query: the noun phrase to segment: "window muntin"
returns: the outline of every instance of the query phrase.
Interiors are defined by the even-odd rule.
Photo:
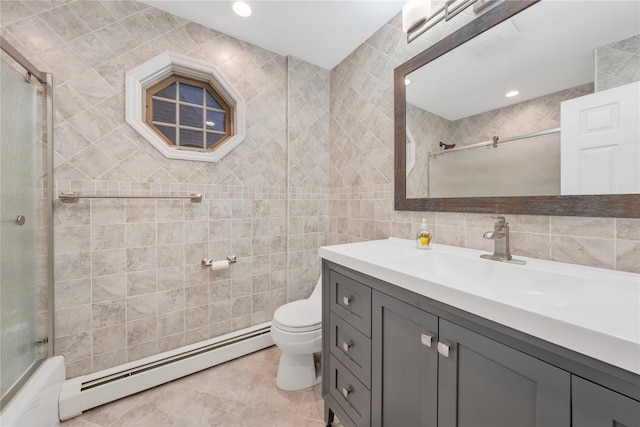
[[[147,89],[146,110],[146,123],[159,134],[168,145],[187,150],[210,151],[218,147],[227,139],[233,135],[233,110],[215,90],[207,83],[174,75]]]

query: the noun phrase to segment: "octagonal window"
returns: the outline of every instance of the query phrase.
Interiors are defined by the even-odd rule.
[[[126,97],[126,117],[128,122],[164,155],[168,158],[216,162],[244,140],[245,125],[244,116],[244,101],[234,89],[214,67],[201,61],[167,52],[135,68],[127,73]]]

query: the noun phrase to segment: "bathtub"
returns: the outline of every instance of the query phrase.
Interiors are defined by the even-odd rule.
[[[45,360],[22,388],[10,402],[0,415],[0,427],[17,427],[21,426],[42,427],[59,426],[58,401],[61,387],[65,380],[64,359],[61,355]]]

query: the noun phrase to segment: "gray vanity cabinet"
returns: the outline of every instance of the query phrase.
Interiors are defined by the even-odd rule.
[[[372,426],[401,426],[424,427],[437,425],[438,361],[437,345],[438,317],[382,293],[374,291],[372,297]]]
[[[572,414],[574,427],[595,427],[606,426],[625,427],[640,426],[640,402],[634,400],[608,389],[576,376],[572,376]]]
[[[439,426],[570,426],[570,373],[443,319],[439,320],[440,342],[447,346],[448,350],[439,355],[438,373],[439,377],[438,400]]]
[[[327,403],[325,407],[325,417],[330,425],[333,419],[333,414],[337,413],[345,426],[370,426],[371,406],[371,301],[372,289],[361,282],[332,270],[324,273],[323,294],[323,395]]]
[[[323,267],[323,392],[327,425],[331,424],[336,413],[345,427],[444,427],[513,426],[594,427],[599,426],[640,427],[639,377],[581,355],[514,331],[510,329],[347,268],[325,261]]]
[[[570,426],[570,374],[553,366],[382,293],[374,291],[372,297],[372,425],[379,426]]]

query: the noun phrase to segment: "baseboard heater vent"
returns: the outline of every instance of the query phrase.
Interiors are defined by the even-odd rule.
[[[65,381],[60,394],[59,405],[60,420],[64,421],[79,415],[84,411],[165,383],[271,346],[273,342],[270,335],[270,321],[246,329],[135,361],[109,369]]]

